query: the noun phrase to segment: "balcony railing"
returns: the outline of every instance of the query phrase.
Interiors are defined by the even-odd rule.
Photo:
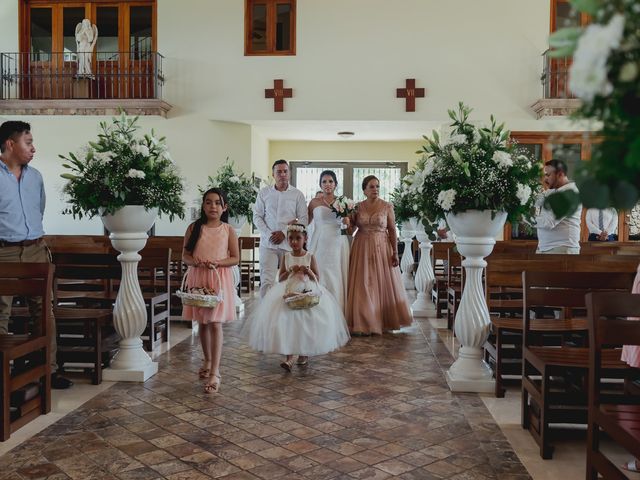
[[[552,58],[549,54],[549,49],[543,53],[543,72],[541,79],[543,90],[543,99],[571,99],[576,97],[569,91],[569,71],[572,61],[571,57],[559,58]]]
[[[164,81],[162,65],[163,57],[159,52],[97,52],[92,55],[91,75],[78,75],[77,54],[71,52],[49,53],[0,53],[0,100],[116,99],[162,99],[162,88]]]

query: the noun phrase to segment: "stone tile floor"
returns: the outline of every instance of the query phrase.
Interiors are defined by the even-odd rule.
[[[144,384],[118,383],[0,458],[0,479],[209,479],[386,479],[525,479],[530,477],[477,394],[451,394],[446,385],[442,371],[452,363],[450,353],[426,319],[399,333],[355,338],[346,347],[329,355],[312,358],[309,366],[287,374],[279,367],[280,357],[252,352],[238,336],[242,321],[226,326],[220,393],[207,396],[196,376],[202,357],[197,339],[190,337],[160,357],[160,372]]]

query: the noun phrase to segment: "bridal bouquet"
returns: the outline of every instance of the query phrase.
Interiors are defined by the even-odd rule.
[[[355,201],[344,196],[339,196],[330,206],[331,210],[335,213],[336,217],[341,218],[345,218],[351,216],[356,210],[356,206]],[[343,224],[341,226],[341,235],[347,235],[347,226]]]

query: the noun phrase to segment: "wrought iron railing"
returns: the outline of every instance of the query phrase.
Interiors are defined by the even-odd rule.
[[[92,55],[91,74],[78,75],[78,54],[71,52],[47,53],[0,53],[0,100],[81,99],[161,99],[164,80],[163,71],[163,56],[157,52],[135,52],[97,52]]]
[[[569,90],[569,69],[572,62],[572,57],[556,58],[552,58],[549,54],[549,49],[543,53],[543,72],[541,76],[541,81],[543,88],[543,98],[547,99],[576,98]]]

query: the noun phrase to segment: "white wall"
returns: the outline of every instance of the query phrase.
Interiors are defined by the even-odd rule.
[[[166,56],[167,76],[166,95],[170,103],[179,104],[188,110],[197,110],[212,118],[242,121],[270,119],[363,120],[446,120],[446,110],[462,100],[474,107],[478,116],[487,117],[492,112],[505,121],[526,121],[518,129],[540,129],[529,107],[541,95],[540,76],[549,27],[549,2],[545,0],[403,0],[298,0],[297,56],[243,56],[244,2],[236,0],[182,0],[158,0],[159,50]],[[427,88],[427,99],[419,100],[416,113],[405,113],[403,101],[395,98],[395,89],[404,85],[404,78],[417,78],[419,86]],[[273,78],[284,78],[285,86],[294,88],[295,98],[286,101],[284,113],[273,113],[273,101],[264,99],[264,88],[271,88]]]

